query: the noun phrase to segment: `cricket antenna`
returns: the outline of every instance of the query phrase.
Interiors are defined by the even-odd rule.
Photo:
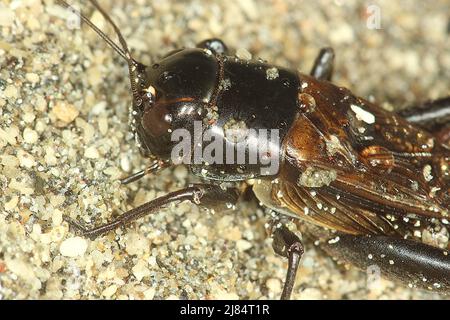
[[[75,14],[81,19],[94,31],[115,51],[123,58],[127,61],[129,68],[129,72],[131,84],[131,89],[134,97],[137,98],[139,97],[138,92],[136,85],[138,83],[137,78],[137,68],[144,66],[132,58],[132,57],[127,44],[119,29],[110,17],[98,3],[96,0],[89,0],[92,4],[112,26],[117,36],[122,47],[121,48],[83,14],[70,5],[64,0],[56,0],[60,5],[68,9]]]

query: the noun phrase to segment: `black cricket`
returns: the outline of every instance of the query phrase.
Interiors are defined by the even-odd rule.
[[[293,289],[297,270],[304,250],[300,239],[282,223],[284,219],[301,219],[311,223],[304,233],[322,241],[324,249],[342,260],[363,268],[376,264],[385,276],[411,285],[446,292],[450,291],[450,257],[448,249],[423,243],[412,235],[414,229],[404,217],[424,227],[445,228],[450,200],[448,167],[450,154],[447,142],[442,142],[436,137],[447,137],[450,111],[450,98],[420,104],[399,115],[390,113],[331,84],[334,56],[332,48],[321,49],[309,76],[261,61],[237,59],[220,39],[211,39],[198,43],[197,48],[176,50],[151,66],[143,65],[133,58],[117,26],[95,0],[91,2],[114,28],[122,47],[116,44],[79,12],[73,11],[128,62],[133,102],[131,114],[134,134],[142,154],[153,161],[148,168],[122,180],[126,184],[166,167],[172,166],[171,153],[174,144],[170,132],[181,127],[192,133],[194,121],[222,128],[232,119],[248,129],[279,129],[281,145],[275,152],[282,160],[280,172],[270,175],[261,175],[262,164],[242,165],[193,164],[188,167],[205,182],[171,193],[128,211],[112,222],[90,229],[68,219],[70,225],[83,235],[92,239],[154,212],[173,202],[190,201],[205,207],[218,207],[235,203],[239,196],[238,185],[250,179],[263,181],[253,187],[256,197],[268,208],[282,214],[283,219],[274,219],[271,224],[274,252],[288,258],[289,264],[281,299],[289,299]],[[434,180],[422,180],[420,168],[426,165],[430,161]],[[395,131],[402,128],[405,135],[394,141],[384,130]],[[417,187],[412,191],[404,187],[412,178],[417,179]],[[312,181],[301,179],[310,170],[315,174]],[[395,186],[383,192],[374,190],[380,185]],[[386,212],[396,217],[393,222],[386,218]],[[404,192],[401,199],[391,189]],[[423,137],[433,141],[432,145],[424,144]],[[65,1],[60,0],[61,5],[71,8]],[[421,153],[415,149],[416,144],[421,146]],[[269,78],[267,70],[275,71]]]

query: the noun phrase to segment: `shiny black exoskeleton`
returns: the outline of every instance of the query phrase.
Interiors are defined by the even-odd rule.
[[[225,47],[220,40],[208,40],[203,48],[181,50],[171,54],[152,66],[146,67],[143,74],[137,75],[142,81],[140,85],[144,102],[136,111],[135,116],[136,129],[143,153],[150,154],[159,158],[169,159],[175,142],[171,140],[172,131],[183,128],[194,134],[194,121],[203,122],[202,130],[236,126],[240,129],[252,129],[256,130],[272,128],[279,130],[279,140],[283,139],[291,125],[299,109],[297,96],[300,86],[300,81],[297,72],[285,68],[275,67],[262,61],[243,60],[215,49]],[[205,178],[224,181],[238,181],[261,176],[261,163],[249,164],[225,164],[224,158],[223,165],[215,165],[202,172],[203,166],[191,165],[193,172]],[[234,141],[223,139],[230,143]],[[247,139],[252,139],[251,134]]]

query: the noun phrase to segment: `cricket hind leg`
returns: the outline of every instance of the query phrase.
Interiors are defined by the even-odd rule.
[[[315,61],[310,74],[312,76],[319,80],[324,80],[331,81],[332,76],[334,67],[334,60],[335,56],[333,48],[326,47],[321,49]]]
[[[434,100],[426,101],[409,107],[399,111],[398,114],[404,118],[411,123],[416,124],[430,131],[430,132],[437,133],[446,127],[450,124],[450,96],[448,97],[441,98]]]
[[[92,239],[114,230],[120,227],[124,227],[128,225],[132,222],[147,215],[154,213],[164,208],[171,203],[178,203],[184,201],[190,201],[205,208],[216,207],[221,204],[227,205],[236,203],[239,195],[236,189],[223,189],[219,186],[206,184],[195,184],[188,187],[168,194],[153,200],[126,212],[114,220],[99,226],[90,229],[83,226],[79,223],[74,221],[69,218],[65,218],[69,225],[75,229],[80,235]]]
[[[301,258],[304,252],[304,248],[302,243],[298,236],[287,228],[279,219],[274,219],[269,222],[270,233],[273,240],[272,246],[276,254],[288,258],[288,268],[282,293],[280,299],[283,300],[289,300],[293,290],[296,276],[300,263]]]
[[[169,166],[169,163],[164,161],[157,160],[155,161],[154,161],[148,166],[144,169],[140,171],[132,173],[132,174],[120,179],[120,181],[122,185],[126,185],[139,180],[145,176],[156,172]]]
[[[335,241],[324,241],[321,246],[330,255],[344,262],[354,265],[360,269],[373,272],[374,270],[382,276],[394,281],[399,281],[411,287],[436,291],[444,293],[450,293],[450,252],[445,249],[440,249],[435,247],[411,240],[378,235],[366,236],[358,236],[340,233],[333,234]]]

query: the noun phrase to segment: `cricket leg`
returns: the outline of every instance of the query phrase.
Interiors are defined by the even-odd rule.
[[[333,49],[329,47],[321,49],[315,61],[312,69],[310,74],[314,77],[319,80],[324,80],[331,81],[334,65],[334,59],[335,55]]]
[[[358,236],[346,234],[339,234],[338,241],[331,242],[325,241],[322,245],[325,251],[342,261],[353,264],[360,269],[369,271],[370,270],[376,269],[379,275],[395,281],[399,281],[414,288],[420,288],[447,293],[450,292],[450,252],[445,249],[441,249],[412,240],[375,235],[371,236]]]
[[[283,300],[289,300],[294,286],[297,272],[301,258],[304,252],[304,248],[299,238],[283,224],[276,220],[270,222],[271,228],[271,235],[273,239],[273,244],[272,244],[274,251],[279,255],[288,258],[288,268],[282,293],[280,299]]]
[[[124,185],[134,182],[140,179],[149,174],[154,173],[168,166],[167,162],[159,161],[153,161],[148,167],[143,170],[134,173],[124,178],[120,179],[121,184]]]
[[[398,112],[398,114],[410,122],[418,125],[432,132],[437,132],[441,130],[444,126],[450,124],[450,96],[448,97],[441,98],[434,100],[428,101],[417,104],[404,109]]]
[[[411,287],[437,291],[443,293],[450,293],[450,255],[449,246],[445,249],[432,246],[413,240],[381,235],[353,235],[340,232],[333,232],[327,229],[309,224],[297,224],[303,235],[317,242],[319,248],[341,263],[350,264],[367,273],[368,280],[375,275],[379,277],[402,283]]]
[[[190,201],[194,203],[208,208],[220,204],[236,203],[238,196],[236,189],[223,189],[217,185],[199,184],[195,184],[184,189],[173,192],[153,200],[126,212],[111,222],[89,229],[70,219],[66,218],[70,226],[74,228],[83,236],[93,239],[117,228],[129,225],[132,222],[140,218],[158,211],[162,209],[171,203],[178,203],[184,201]]]

